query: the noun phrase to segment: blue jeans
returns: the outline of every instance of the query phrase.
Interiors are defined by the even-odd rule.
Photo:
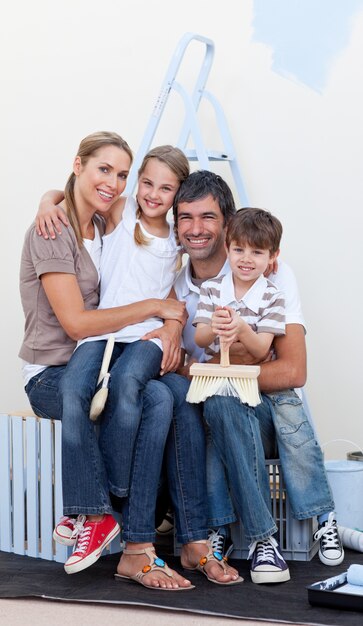
[[[207,517],[204,431],[200,409],[196,406],[188,404],[185,399],[189,384],[187,379],[176,374],[166,374],[159,383],[170,396],[170,414],[154,405],[154,413],[149,412],[148,418],[143,417],[136,440],[134,458],[132,467],[129,497],[124,500],[122,512],[124,529],[123,536],[126,541],[137,542],[155,542],[155,509],[156,499],[165,448],[165,457],[169,490],[174,509],[177,531],[177,539],[182,544],[207,537]]]
[[[89,407],[95,388],[105,347],[105,341],[93,342],[91,347],[84,344],[75,352],[67,366],[49,367],[31,379],[25,389],[34,412],[41,417],[62,419],[63,441],[62,445],[63,469],[64,513],[73,515],[78,513],[91,514],[112,513],[112,508],[109,498],[109,486],[108,466],[112,464],[107,447],[107,436],[115,436],[116,426],[115,419],[107,434],[102,431],[111,424],[107,422],[101,424],[100,433],[102,444],[102,453],[94,426],[88,417]],[[152,381],[146,384],[146,401],[145,416],[148,417],[148,411],[153,411],[153,401],[162,415],[170,413],[170,393],[159,383]],[[134,342],[143,345],[136,347],[132,361],[137,368],[141,362],[145,366],[152,365],[158,371],[161,358],[161,350],[153,342]],[[127,351],[117,344],[111,365],[116,365],[118,356]],[[126,465],[132,454],[130,439],[125,438],[126,443],[123,447],[127,454]],[[117,457],[121,457],[122,443],[123,439],[120,434]],[[114,375],[114,395],[110,394],[111,398],[117,394],[115,387],[121,378]],[[128,482],[124,472],[117,481],[124,485]],[[132,438],[136,435],[138,424],[136,419],[135,432],[131,432]],[[145,375],[145,368],[140,367],[140,374]],[[121,425],[121,435],[125,434]],[[117,444],[112,441],[112,449]],[[141,413],[143,407],[138,405]],[[119,458],[114,463],[119,464]]]
[[[274,534],[277,528],[271,514],[270,486],[265,466],[265,458],[260,429],[259,421],[254,410],[233,397],[214,396],[206,400],[204,404],[204,415],[216,448],[225,468],[228,482],[236,511],[243,525],[247,540],[251,542],[264,539]]]
[[[25,387],[25,391],[28,397],[31,406],[35,414],[43,418],[60,420],[62,416],[62,404],[59,389],[60,381],[67,366],[63,365],[61,366],[54,366],[48,367],[40,373],[32,377]]]
[[[334,503],[324,464],[323,455],[312,426],[304,410],[303,404],[293,389],[263,395],[263,403],[256,408],[256,414],[259,420],[265,449],[266,457],[271,458],[279,456],[284,480],[292,511],[295,518],[301,520],[334,510]]]
[[[122,499],[123,540],[133,542],[155,542],[155,506],[165,446],[173,416],[173,397],[169,389],[160,382],[152,381],[147,384],[143,395],[144,409],[142,418],[135,442],[128,497]]]
[[[73,354],[61,380],[62,412],[62,450],[63,502],[65,515],[111,513],[112,509],[109,499],[109,491],[119,497],[127,496],[129,487],[130,473],[135,441],[142,414],[142,393],[148,380],[159,372],[162,352],[153,342],[139,341],[129,344],[115,344],[111,362],[111,373],[109,393],[99,430],[99,438],[89,417],[89,408],[95,389],[105,347],[105,340],[82,343]]]
[[[205,441],[205,433],[202,416],[202,411],[199,405],[190,404],[185,400],[189,385],[189,381],[184,377],[174,373],[170,373],[162,377],[163,382],[172,392],[174,403],[173,419],[166,445],[166,463],[170,496],[175,514],[177,539],[182,544],[202,539],[206,539],[208,530],[207,519],[208,504],[207,499]]]
[[[231,498],[224,465],[220,457],[212,438],[208,427],[206,427],[206,436],[207,440],[206,447],[207,487],[208,503],[208,526],[211,528],[217,528],[235,522],[237,518],[234,509]]]
[[[152,341],[136,341],[128,344],[116,343],[114,349],[111,370],[109,393],[101,425],[99,443],[104,460],[109,482],[110,491],[121,498],[128,494],[131,468],[135,441],[142,414],[142,394],[148,381],[159,376],[162,357],[162,350]]]

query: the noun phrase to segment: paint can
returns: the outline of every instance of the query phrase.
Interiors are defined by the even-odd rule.
[[[363,450],[357,452],[351,452],[347,454],[347,460],[325,460],[325,466],[328,478],[333,494],[337,519],[339,525],[351,529],[363,529],[363,463],[356,462],[363,459]],[[336,441],[347,441],[345,440],[333,440]]]

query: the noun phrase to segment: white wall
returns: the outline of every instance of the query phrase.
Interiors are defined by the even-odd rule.
[[[24,232],[34,216],[40,195],[48,188],[63,188],[79,139],[97,129],[117,130],[137,150],[177,41],[189,30],[213,39],[217,51],[207,88],[218,97],[228,118],[251,205],[271,209],[283,222],[285,229],[282,253],[298,276],[308,329],[309,371],[308,394],[321,442],[337,438],[350,439],[363,447],[363,418],[360,400],[362,340],[360,279],[362,264],[361,225],[362,200],[363,2],[346,3],[348,24],[346,40],[326,61],[320,88],[296,72],[276,66],[277,51],[252,19],[276,2],[276,12],[289,0],[264,0],[222,3],[218,0],[186,0],[178,4],[163,0],[123,2],[119,0],[63,0],[57,4],[46,0],[15,0],[8,5],[0,26],[2,106],[1,122],[2,149],[1,182],[5,231],[0,252],[4,291],[1,318],[1,412],[28,407],[21,383],[17,354],[22,336],[23,318],[18,292],[18,267]],[[180,120],[180,106],[176,98],[167,114],[156,143],[176,142]],[[182,77],[188,82],[203,48],[191,48]],[[208,134],[209,147],[218,147],[219,140],[208,108],[203,125]],[[279,16],[289,33],[292,10]],[[340,455],[353,446],[341,443]],[[336,453],[331,443],[326,456]],[[234,185],[225,168],[221,173]],[[312,11],[310,0],[306,0],[306,11]],[[314,6],[324,8],[325,0],[321,0]],[[340,0],[329,0],[330,4],[341,5]],[[309,64],[302,64],[309,77]],[[306,31],[306,46],[311,45]]]

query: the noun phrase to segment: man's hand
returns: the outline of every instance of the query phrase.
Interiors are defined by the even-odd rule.
[[[195,359],[190,359],[187,363],[181,366],[177,369],[177,374],[178,374],[187,378],[191,381],[192,377],[190,373],[190,368],[193,363],[199,362]]]
[[[149,340],[153,338],[157,338],[161,340],[163,348],[163,356],[161,364],[160,377],[168,372],[175,371],[180,366],[181,358],[181,339],[183,327],[180,323],[173,320],[169,320],[161,327],[144,335],[141,339],[144,340]]]

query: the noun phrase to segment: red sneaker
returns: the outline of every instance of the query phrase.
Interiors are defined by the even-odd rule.
[[[91,522],[85,519],[82,525],[77,522],[78,530],[77,542],[73,552],[64,565],[65,571],[69,574],[77,573],[90,566],[98,560],[103,550],[120,532],[120,526],[110,514],[106,514],[99,522]]]
[[[55,528],[53,532],[53,538],[56,542],[64,545],[71,546],[75,545],[76,541],[76,537],[74,534],[74,530],[76,519],[67,516],[63,516],[58,523]]]

